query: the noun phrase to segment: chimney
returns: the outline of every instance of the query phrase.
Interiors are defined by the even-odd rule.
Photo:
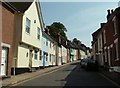
[[[107,17],[107,21],[109,19],[110,15],[111,15],[110,10],[107,10],[108,14]]]
[[[101,28],[107,23],[101,23],[100,26],[101,24]]]
[[[48,28],[45,28],[45,33],[48,35],[50,35],[49,30]]]
[[[112,9],[111,12],[111,14],[115,11]]]

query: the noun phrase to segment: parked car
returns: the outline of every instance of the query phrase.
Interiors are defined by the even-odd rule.
[[[87,59],[81,59],[80,64],[81,68],[85,68],[87,61]]]
[[[98,62],[95,60],[91,59],[87,59],[87,61],[85,65],[85,68],[88,72],[88,70],[97,71],[98,71],[99,67]]]

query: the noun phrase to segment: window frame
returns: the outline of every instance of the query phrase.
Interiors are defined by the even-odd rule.
[[[37,39],[40,40],[40,29],[41,28],[37,27]]]
[[[35,50],[34,53],[34,59],[37,60],[38,58],[38,51]]]
[[[26,22],[25,29],[26,33],[30,34],[31,24],[31,20],[30,19],[26,17]]]

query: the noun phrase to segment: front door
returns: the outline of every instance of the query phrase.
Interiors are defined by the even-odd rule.
[[[8,49],[3,47],[2,49],[1,62],[1,76],[5,76],[6,74],[7,61],[7,55]]]
[[[29,57],[29,67],[31,70],[32,66],[32,59],[33,55],[32,50],[30,50]]]

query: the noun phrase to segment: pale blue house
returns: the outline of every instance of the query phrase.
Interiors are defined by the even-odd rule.
[[[51,66],[55,66],[57,61],[57,42],[51,38],[50,34],[49,33],[49,29],[45,29],[45,33],[43,30],[42,33],[42,57],[40,61],[40,67],[46,67]]]
[[[40,60],[40,67],[45,67],[49,66],[48,61],[48,42],[47,35],[43,30],[42,32],[42,58]]]

